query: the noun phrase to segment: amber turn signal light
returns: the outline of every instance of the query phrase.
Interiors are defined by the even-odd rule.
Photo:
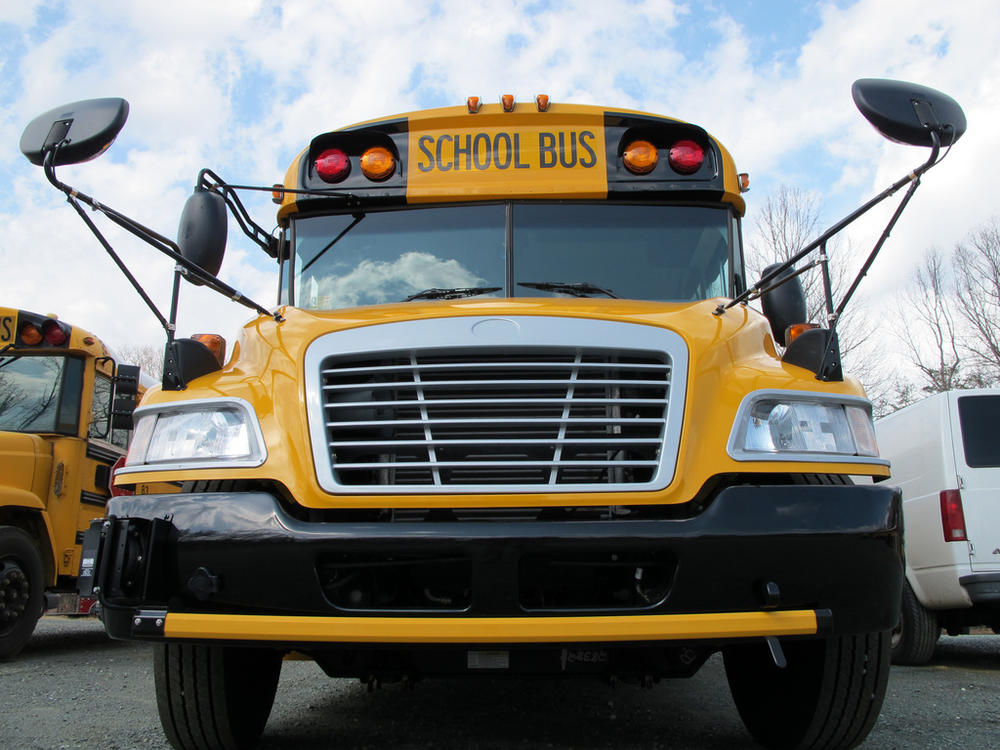
[[[201,343],[209,349],[215,357],[218,362],[220,367],[224,365],[226,350],[226,341],[224,337],[216,334],[195,334],[190,337]]]
[[[796,338],[806,331],[818,328],[818,324],[812,323],[801,323],[791,325],[786,328],[785,339],[785,347],[789,346]]]

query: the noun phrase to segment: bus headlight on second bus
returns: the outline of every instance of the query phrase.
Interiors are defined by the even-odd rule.
[[[747,396],[741,405],[729,441],[728,450],[731,457],[740,461],[757,460],[841,461],[856,460],[867,462],[878,457],[870,403],[862,398],[846,396],[826,397],[813,393],[773,391],[758,391]]]
[[[135,413],[136,427],[122,474],[131,471],[188,468],[214,468],[253,467],[262,464],[266,456],[263,439],[256,416],[249,404],[240,398],[194,400],[180,405],[157,405],[141,408]]]

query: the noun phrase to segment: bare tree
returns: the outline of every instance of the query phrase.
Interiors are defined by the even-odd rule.
[[[963,371],[959,330],[955,318],[955,304],[946,269],[946,262],[939,250],[931,250],[926,254],[922,264],[914,272],[912,285],[904,294],[898,312],[902,341],[910,356],[910,361],[922,375],[923,381],[921,388],[925,393],[935,393],[964,387],[966,380]]]
[[[162,371],[164,348],[149,344],[130,344],[118,350],[120,362],[140,366],[143,372],[157,380],[161,377]]]
[[[955,299],[957,310],[967,327],[961,343],[970,364],[967,376],[971,385],[986,385],[1000,381],[1000,220],[995,217],[971,233],[966,243],[960,243],[953,254],[957,291]]]

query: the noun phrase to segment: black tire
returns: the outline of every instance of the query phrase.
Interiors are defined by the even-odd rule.
[[[0,526],[0,660],[10,659],[18,654],[30,638],[42,612],[45,583],[42,563],[39,552],[31,536],[19,528],[10,526]]]
[[[783,669],[776,667],[765,643],[729,647],[724,653],[725,669],[734,701],[746,728],[759,744],[772,749],[808,748],[832,750],[852,748],[865,739],[879,715],[888,680],[890,656],[889,632],[782,642],[788,665]]]
[[[260,738],[272,707],[280,673],[282,655],[277,650],[168,643],[156,645],[154,655],[154,675],[157,704],[162,726],[169,741],[178,750],[207,750],[211,749],[240,750],[253,747]]]
[[[932,658],[940,633],[940,629],[935,612],[926,609],[920,603],[908,582],[904,580],[901,603],[900,621],[892,635],[892,660],[893,664],[914,666],[925,664]]]

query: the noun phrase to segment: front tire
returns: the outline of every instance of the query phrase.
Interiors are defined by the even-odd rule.
[[[777,750],[815,748],[847,750],[865,739],[879,715],[888,680],[890,655],[889,632],[783,642],[787,665],[784,669],[776,667],[765,643],[729,647],[724,653],[725,669],[734,701],[745,726],[756,741],[765,747]]]
[[[194,645],[179,643],[157,644],[154,654],[154,675],[157,704],[162,726],[169,741],[178,750],[200,750],[204,748],[223,748],[227,750],[243,750],[254,746],[262,733],[272,707],[281,668],[281,653],[272,649]]]
[[[21,650],[30,638],[42,613],[44,591],[43,568],[39,552],[32,538],[20,528],[9,526],[0,526],[0,660],[12,658]]]
[[[908,581],[904,580],[899,624],[893,632],[892,653],[893,664],[915,666],[925,664],[932,658],[940,632],[936,613],[923,607],[917,598]]]

